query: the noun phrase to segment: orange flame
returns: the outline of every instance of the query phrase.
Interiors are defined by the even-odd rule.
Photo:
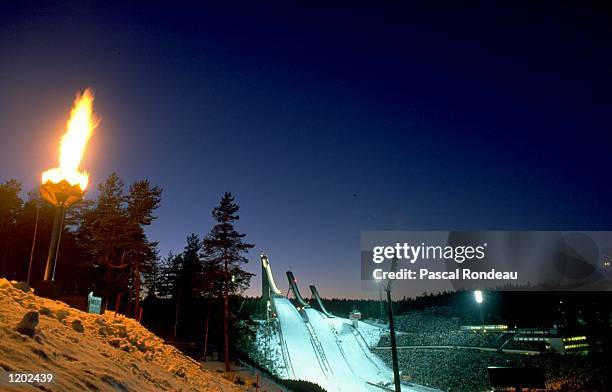
[[[59,150],[60,154],[59,163],[59,167],[53,168],[42,173],[42,183],[49,181],[53,183],[58,183],[65,179],[71,185],[80,185],[81,190],[85,190],[88,184],[88,180],[89,174],[85,171],[80,171],[79,167],[83,157],[87,144],[99,122],[93,111],[94,93],[89,87],[81,95],[77,95],[72,108],[70,118],[67,124],[67,130],[61,137]]]

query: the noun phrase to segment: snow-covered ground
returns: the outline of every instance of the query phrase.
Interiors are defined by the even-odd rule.
[[[358,330],[352,327],[345,319],[337,318],[329,318],[313,308],[306,308],[304,311],[310,324],[324,347],[324,351],[333,373],[332,381],[333,387],[328,387],[328,391],[380,390],[366,383],[369,382],[373,384],[386,384],[392,379],[392,375],[383,363],[375,355],[370,352],[366,342],[359,334]]]
[[[291,379],[300,379],[317,383],[330,392],[379,392],[393,387],[393,377],[392,372],[379,357],[372,353],[369,348],[376,344],[385,330],[381,327],[361,322],[355,329],[349,319],[338,317],[328,317],[315,309],[307,307],[299,311],[287,298],[275,297],[272,302],[278,321],[276,338],[269,340],[276,343],[283,355],[276,355],[275,373]],[[403,384],[402,391],[432,391],[431,389],[415,385]]]
[[[200,365],[151,333],[134,320],[108,312],[103,315],[88,314],[72,308],[62,302],[50,300],[35,296],[32,292],[19,290],[16,284],[0,278],[0,391],[215,391],[222,392],[245,391],[243,387],[232,384],[219,375],[203,369]],[[9,374],[32,373],[53,374],[52,383],[24,384],[9,383]],[[27,312],[36,312],[40,320],[32,336],[17,331],[16,327]]]
[[[294,379],[311,380],[318,380],[320,385],[325,385],[320,381],[329,379],[329,370],[323,359],[317,353],[310,333],[300,314],[287,298],[274,298],[273,303],[279,322],[281,337],[281,345],[285,345],[284,346],[289,378]]]
[[[382,324],[375,324],[370,322],[358,321],[358,330],[361,335],[367,343],[368,347],[374,347],[378,345],[380,339],[383,334],[388,334],[389,330],[387,326]],[[342,320],[347,320],[345,319],[339,318]]]

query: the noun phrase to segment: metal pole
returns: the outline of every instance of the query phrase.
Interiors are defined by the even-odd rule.
[[[400,380],[398,360],[396,340],[394,324],[392,304],[390,287],[386,290],[387,296],[388,313],[389,321],[390,336],[391,344],[392,357],[394,380],[395,388],[395,392],[401,392],[401,385]]]
[[[381,280],[380,279],[378,283],[379,285],[379,295],[380,313],[379,320],[382,322],[384,318],[384,307],[383,300],[382,287],[383,281]]]
[[[38,225],[40,210],[40,206],[39,202],[36,202],[37,208],[35,223],[34,231],[31,250],[26,281],[29,285],[30,280],[32,264],[33,264],[33,260],[36,242],[37,236]]]
[[[44,280],[53,282],[55,277],[55,271],[57,260],[59,245],[61,238],[61,234],[63,230],[63,225],[66,208],[62,203],[61,205],[56,206],[53,229],[50,244],[48,256],[45,269]]]

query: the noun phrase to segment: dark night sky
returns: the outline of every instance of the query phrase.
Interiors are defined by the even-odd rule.
[[[294,7],[256,4],[231,8],[103,5],[85,1],[66,7],[20,5],[0,11],[0,179],[17,178],[30,190],[38,184],[41,172],[57,163],[57,145],[75,92],[91,85],[96,91],[95,110],[102,119],[83,163],[95,185],[114,170],[129,182],[144,177],[165,188],[159,218],[149,230],[151,239],[159,240],[162,253],[182,250],[187,233],[206,234],[213,223],[209,213],[224,191],[234,192],[242,209],[239,227],[255,245],[249,270],[259,272],[258,251],[267,250],[281,286],[285,288],[284,271],[290,266],[302,284],[316,282],[323,296],[364,296],[359,280],[360,232],[366,230],[443,229],[612,229],[610,165],[612,146],[612,26],[610,9],[553,5],[462,8],[421,4],[395,8]],[[256,276],[251,293],[258,292],[260,278]]]

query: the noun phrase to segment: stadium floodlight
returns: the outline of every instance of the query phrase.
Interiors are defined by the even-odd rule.
[[[483,301],[483,295],[482,291],[478,290],[477,289],[474,293],[475,301],[479,304],[481,304]]]

